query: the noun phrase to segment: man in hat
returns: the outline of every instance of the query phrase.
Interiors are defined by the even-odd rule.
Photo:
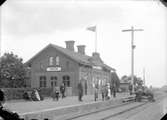
[[[83,86],[81,82],[82,81],[79,81],[78,86],[78,97],[79,101],[82,101],[83,93]]]

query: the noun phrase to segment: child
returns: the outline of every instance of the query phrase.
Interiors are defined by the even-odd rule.
[[[59,98],[59,92],[57,88],[55,86],[53,89],[52,97],[54,101],[56,99],[58,102]]]

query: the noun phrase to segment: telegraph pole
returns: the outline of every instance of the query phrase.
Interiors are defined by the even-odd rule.
[[[145,68],[143,68],[143,84],[145,87]]]
[[[126,29],[121,31],[124,32],[131,32],[131,81],[132,89],[132,93],[134,93],[134,50],[136,46],[134,44],[134,32],[137,31],[143,31],[143,29],[134,29],[133,25],[131,28],[132,29]]]

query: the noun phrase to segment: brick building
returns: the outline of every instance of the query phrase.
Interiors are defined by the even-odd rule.
[[[51,44],[48,45],[33,57],[25,63],[29,68],[30,72],[30,74],[29,72],[30,78],[29,85],[34,88],[60,86],[63,82],[66,86],[66,87],[70,88],[72,96],[77,94],[77,85],[79,81],[83,81],[82,82],[84,89],[84,93],[87,94],[91,94],[93,91],[93,86],[96,82],[100,85],[111,81],[111,72],[114,72],[115,70],[104,63],[100,57],[99,53],[95,52],[91,56],[87,56],[85,53],[85,47],[86,46],[82,45],[77,46],[78,50],[76,53],[74,50],[74,42],[76,41],[66,41],[66,48]]]

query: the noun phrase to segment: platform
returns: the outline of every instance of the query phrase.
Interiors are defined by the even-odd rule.
[[[66,113],[67,114],[70,112],[74,112],[81,111],[81,112],[88,109],[94,109],[98,107],[107,105],[108,104],[119,104],[120,100],[122,99],[130,96],[129,93],[117,93],[116,99],[112,97],[108,102],[103,102],[100,93],[98,101],[94,101],[94,96],[92,95],[87,95],[83,97],[83,101],[82,102],[78,101],[78,97],[76,96],[68,96],[62,100],[61,97],[59,101],[53,101],[52,98],[47,98],[43,101],[26,101],[22,100],[16,101],[18,100],[12,101],[7,101],[5,105],[5,107],[11,110],[16,112],[21,116],[26,119],[29,120],[33,118],[40,119],[42,120],[44,118],[52,118],[53,115],[62,115]]]

